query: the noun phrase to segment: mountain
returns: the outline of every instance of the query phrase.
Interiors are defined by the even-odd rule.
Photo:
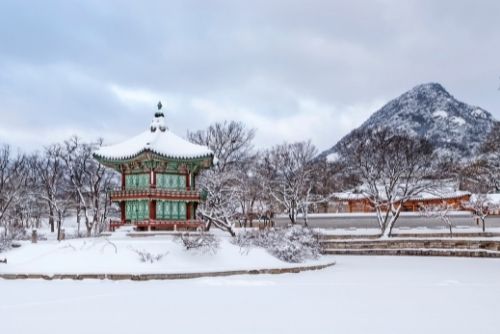
[[[428,83],[417,86],[388,103],[376,112],[356,130],[364,130],[388,127],[398,132],[402,132],[407,134],[426,138],[442,153],[456,154],[461,157],[469,157],[473,155],[489,133],[495,121],[491,114],[480,107],[472,106],[457,100],[438,83]],[[327,156],[335,152],[339,144],[350,141],[352,137],[352,132],[340,140],[335,146],[323,152],[320,156]]]

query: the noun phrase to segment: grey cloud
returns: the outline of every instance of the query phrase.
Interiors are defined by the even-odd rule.
[[[182,135],[187,128],[202,128],[215,119],[258,119],[252,127],[277,122],[292,124],[309,112],[313,118],[329,110],[333,115],[326,120],[344,119],[355,106],[371,106],[394,97],[421,82],[439,81],[461,100],[484,107],[499,118],[500,94],[497,90],[500,71],[498,38],[500,5],[497,1],[325,1],[141,1],[62,1],[3,1],[0,6],[0,141],[9,141],[1,135],[3,126],[29,132],[38,127],[49,129],[78,129],[82,133],[102,133],[103,137],[116,138],[142,130],[148,123],[154,105],[127,103],[116,96],[110,88],[113,84],[128,89],[149,91],[172,100],[179,110],[170,110],[172,129]],[[321,129],[304,129],[304,133],[293,132],[298,140],[310,135],[321,148],[329,147],[359,121],[358,117],[375,110],[358,112],[354,122],[323,123]],[[208,101],[225,112],[209,113],[193,100]],[[261,141],[270,144],[270,129],[262,129],[267,136]],[[315,101],[304,106],[303,100]]]

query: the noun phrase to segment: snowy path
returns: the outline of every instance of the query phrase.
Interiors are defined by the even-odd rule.
[[[500,260],[485,259],[395,257],[338,257],[336,266],[322,271],[280,275],[240,276],[225,278],[207,278],[184,281],[117,282],[107,281],[0,281],[0,324],[2,333],[122,333],[275,333],[498,333],[500,325]]]

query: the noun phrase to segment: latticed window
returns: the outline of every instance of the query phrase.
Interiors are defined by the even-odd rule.
[[[170,189],[185,189],[186,187],[186,176],[184,175],[170,174],[157,174],[156,177],[156,184],[157,188]]]
[[[173,220],[186,220],[186,203],[179,201],[157,201],[156,206],[156,219]]]
[[[125,207],[125,211],[126,219],[129,220],[133,221],[138,220],[144,220],[149,218],[149,202],[145,200],[136,200],[132,201],[127,201]]]
[[[148,188],[149,186],[150,177],[149,174],[130,174],[125,176],[125,185],[127,189],[133,189]]]

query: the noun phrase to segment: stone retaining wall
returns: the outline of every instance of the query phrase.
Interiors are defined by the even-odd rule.
[[[457,257],[470,257],[493,258],[500,258],[500,252],[492,252],[485,250],[453,250],[431,249],[342,249],[336,249],[330,250],[328,249],[323,251],[324,254],[333,255],[369,255],[388,256],[386,255],[395,256],[434,256]]]
[[[323,249],[321,253],[332,255],[405,255],[428,256],[447,256],[470,257],[495,257],[500,258],[500,240],[470,239],[432,239],[413,238],[409,239],[371,239],[363,240],[355,239],[351,240],[339,239],[324,239],[320,240]]]
[[[409,238],[450,238],[450,233],[393,233],[390,237]],[[500,237],[500,233],[488,232],[456,232],[458,233],[453,232],[453,238],[483,238]]]
[[[436,239],[432,240],[414,239],[395,239],[383,239],[379,240],[322,240],[321,243],[324,249],[408,249],[454,249],[477,250],[483,250],[500,251],[500,241],[490,240],[451,239]]]
[[[320,241],[327,240],[342,240],[361,239],[378,239],[382,236],[378,235],[323,235],[319,234],[318,237]]]
[[[450,233],[393,233],[390,238],[450,238]],[[362,239],[379,239],[382,235],[358,235],[354,234],[348,235],[330,235],[326,234],[324,235],[319,235],[320,240],[339,240]],[[488,232],[483,233],[479,232],[458,232],[453,234],[453,238],[483,238],[500,237],[500,233]]]
[[[238,275],[276,274],[295,273],[306,271],[318,270],[333,266],[335,262],[325,264],[306,266],[300,266],[287,268],[265,269],[241,270],[209,272],[191,273],[163,273],[141,274],[110,274],[106,273],[94,274],[16,274],[0,274],[0,279],[14,280],[15,279],[33,279],[56,280],[70,279],[73,280],[96,279],[102,280],[106,279],[113,280],[130,280],[137,281],[160,280],[168,280],[189,279],[207,277],[218,277]]]

